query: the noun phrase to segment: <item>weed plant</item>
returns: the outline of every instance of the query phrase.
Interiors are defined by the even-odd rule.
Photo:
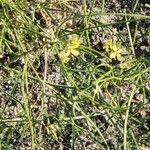
[[[127,150],[150,149],[150,144],[149,140],[150,136],[150,117],[150,55],[148,41],[144,50],[138,44],[143,42],[150,34],[148,25],[150,18],[149,13],[142,14],[140,11],[141,1],[137,0],[131,3],[130,9],[125,9],[120,12],[109,10],[109,5],[113,5],[110,1],[100,0],[83,1],[53,0],[34,1],[22,0],[0,0],[0,105],[0,149],[4,150],[39,149],[49,150],[56,149],[82,149],[101,150],[106,149]],[[144,4],[148,7],[150,4]]]

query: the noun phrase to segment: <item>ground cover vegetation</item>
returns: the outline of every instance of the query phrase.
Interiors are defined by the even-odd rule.
[[[150,150],[150,54],[150,4],[148,0],[64,0],[0,0],[0,150],[25,150],[29,149],[36,150],[95,150]]]

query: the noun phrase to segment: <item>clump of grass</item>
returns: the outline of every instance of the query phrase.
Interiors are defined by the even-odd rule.
[[[138,15],[135,11],[138,6],[138,0],[134,3],[132,12],[112,13],[107,13],[106,1],[102,1],[102,8],[97,12],[95,0],[88,3],[84,0],[82,3],[74,1],[57,1],[48,3],[47,1],[40,2],[16,1],[8,1],[2,0],[0,3],[0,13],[1,19],[0,26],[1,30],[0,41],[0,101],[1,105],[0,112],[0,148],[3,149],[51,149],[89,149],[87,148],[96,149],[140,149],[144,144],[145,149],[150,147],[149,138],[149,106],[150,74],[149,57],[144,55],[137,56],[135,47],[137,43],[140,22],[149,19],[150,17],[145,15]],[[110,16],[122,16],[123,21],[114,20],[112,23],[109,19]],[[107,23],[100,22],[102,16],[106,16]],[[121,30],[116,30],[120,26],[124,26],[125,33]],[[130,23],[134,23],[135,27],[134,32]],[[149,33],[145,33],[141,35],[143,39]],[[91,37],[94,31],[97,36]]]

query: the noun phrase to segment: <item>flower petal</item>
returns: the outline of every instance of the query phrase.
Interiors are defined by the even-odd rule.
[[[79,55],[79,51],[75,50],[71,51],[71,52],[74,56],[78,56]]]
[[[110,52],[110,57],[111,59],[115,59],[116,55],[113,51],[111,54]]]

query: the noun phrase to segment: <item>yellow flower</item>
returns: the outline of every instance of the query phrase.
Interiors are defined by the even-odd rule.
[[[77,49],[80,45],[81,44],[81,40],[80,39],[77,35],[75,35],[71,36],[66,42],[66,45],[65,50],[59,53],[58,55],[63,62],[66,63],[70,60],[70,55],[78,56],[79,55],[79,51]]]
[[[103,47],[109,55],[110,58],[116,60],[121,61],[122,57],[122,48],[121,50],[122,47],[120,42],[119,42],[115,39],[108,39],[103,42]]]
[[[103,49],[107,50],[105,51],[108,52],[109,52],[111,44],[112,44],[112,39],[108,39],[104,41],[103,44]]]
[[[75,49],[79,48],[80,44],[81,44],[81,40],[80,39],[77,35],[74,35],[68,39],[66,43],[66,47],[69,52],[70,50],[70,53],[76,56],[80,53],[78,52],[79,53],[75,52],[78,51]]]
[[[68,49],[68,52],[73,55],[76,56],[78,56],[79,55],[79,51],[75,49]]]
[[[64,51],[63,51],[58,54],[58,55],[62,62],[66,63],[70,60],[69,55],[70,54]]]
[[[112,59],[120,61],[122,60],[122,57],[121,52],[123,51],[119,50],[116,50],[118,51],[114,51],[110,52],[109,57]]]

